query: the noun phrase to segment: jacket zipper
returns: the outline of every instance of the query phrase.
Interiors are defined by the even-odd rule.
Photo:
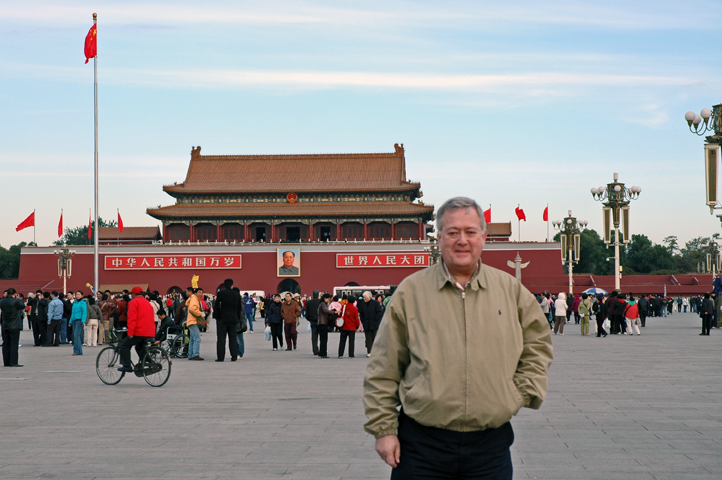
[[[464,327],[464,341],[465,363],[465,371],[464,369],[465,377],[464,404],[464,410],[462,431],[466,431],[466,425],[468,405],[468,380],[469,376],[468,371],[468,331],[466,315],[465,302],[465,291],[462,289],[461,294],[463,315]]]

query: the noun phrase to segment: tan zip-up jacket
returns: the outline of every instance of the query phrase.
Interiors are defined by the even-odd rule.
[[[550,328],[535,297],[513,277],[499,270],[483,265],[462,292],[448,276],[442,262],[405,278],[395,292],[385,313],[375,340],[365,377],[363,399],[368,420],[364,429],[377,438],[397,434],[398,421],[397,405],[403,405],[404,413],[423,425],[463,432],[495,428],[504,424],[524,406],[539,409],[547,391],[547,371],[552,360]]]

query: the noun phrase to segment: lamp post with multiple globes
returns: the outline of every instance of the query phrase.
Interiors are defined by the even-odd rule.
[[[685,114],[685,119],[691,132],[701,137],[710,131],[714,134],[705,137],[705,142],[704,146],[705,152],[706,196],[706,203],[710,210],[710,214],[713,214],[715,209],[722,208],[719,204],[718,199],[718,174],[720,150],[720,146],[722,143],[722,104],[712,106],[712,110],[706,108],[702,109],[699,115],[690,111]]]
[[[631,241],[629,225],[629,205],[631,200],[638,198],[642,190],[641,187],[635,186],[627,188],[624,183],[618,182],[618,173],[614,173],[614,182],[607,184],[606,188],[602,186],[591,189],[591,194],[595,200],[603,202],[604,224],[604,242],[608,245],[613,242],[610,238],[612,225],[614,230],[614,237],[613,241],[615,249],[614,260],[615,258],[615,290],[620,291],[620,285],[619,228],[621,223],[623,230],[623,243],[627,244]]]
[[[586,220],[578,220],[572,216],[572,211],[568,210],[568,216],[562,220],[556,220],[552,222],[555,229],[561,232],[560,240],[561,242],[562,264],[568,264],[569,286],[569,293],[573,294],[573,264],[578,263],[580,256],[580,239],[581,231],[585,229],[588,224]]]

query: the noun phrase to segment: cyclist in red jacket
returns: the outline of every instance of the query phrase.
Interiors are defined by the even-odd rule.
[[[127,337],[123,340],[120,352],[120,360],[122,365],[118,370],[124,372],[132,372],[131,363],[131,355],[130,350],[134,345],[140,359],[142,358],[145,349],[144,347],[146,340],[154,340],[155,336],[155,320],[154,311],[150,303],[143,295],[142,287],[136,286],[131,291],[132,300],[128,303],[127,318]]]

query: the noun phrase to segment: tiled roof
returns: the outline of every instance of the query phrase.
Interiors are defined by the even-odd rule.
[[[306,217],[349,216],[398,215],[426,215],[430,216],[434,209],[433,205],[422,205],[408,202],[404,203],[384,202],[342,202],[340,203],[311,203],[233,204],[177,204],[170,206],[148,209],[147,213],[151,216],[158,219],[181,218],[279,217],[287,218]]]
[[[117,227],[100,227],[98,240],[114,240],[118,239],[123,240],[155,240],[161,238],[160,230],[158,226],[154,226],[150,227],[124,227],[123,232],[119,233]]]
[[[164,191],[171,193],[224,193],[269,192],[368,191],[412,190],[421,186],[406,180],[404,148],[396,144],[394,153],[324,154],[265,155],[220,155],[216,156],[200,155],[200,147],[193,148],[186,178],[183,183],[164,186]]]
[[[487,223],[487,236],[503,236],[507,237],[511,236],[512,231],[511,222],[497,223]]]

